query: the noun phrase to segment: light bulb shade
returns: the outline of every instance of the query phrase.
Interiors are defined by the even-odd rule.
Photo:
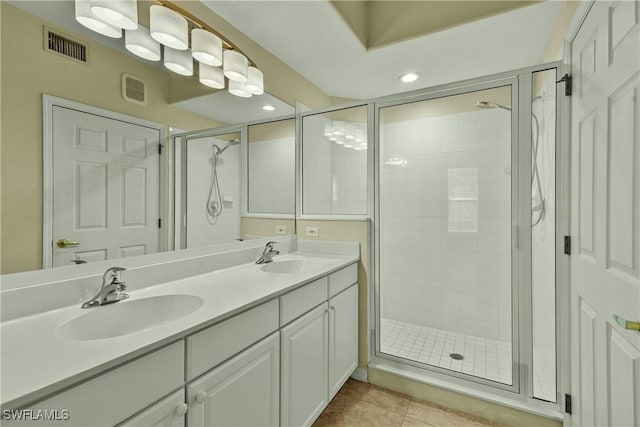
[[[159,61],[161,57],[161,48],[159,43],[150,36],[149,29],[140,25],[136,30],[125,30],[125,46],[127,50],[139,57],[152,61]]]
[[[201,63],[211,66],[218,66],[222,65],[222,42],[220,38],[213,34],[203,29],[193,29],[191,32],[191,48],[193,57]]]
[[[204,85],[216,89],[223,89],[225,86],[225,78],[222,69],[218,67],[213,67],[203,63],[199,63],[199,81]]]
[[[255,67],[248,67],[248,79],[245,85],[246,90],[250,92],[251,94],[256,95],[262,95],[264,92],[263,73]]]
[[[165,46],[164,51],[164,66],[168,69],[178,74],[185,76],[189,76],[193,75],[193,60],[190,52],[185,50],[176,50]]]
[[[229,80],[229,92],[234,95],[245,98],[249,98],[253,95],[252,94],[246,90],[245,85],[244,83],[231,80]]]
[[[150,31],[151,37],[160,43],[171,48],[179,50],[186,50],[188,47],[188,23],[186,19],[178,13],[163,6],[157,5],[150,6]]]
[[[91,12],[95,14],[102,21],[118,28],[133,30],[137,28],[138,24],[137,4],[136,0],[90,0],[90,6]]]
[[[93,31],[105,36],[112,38],[118,38],[122,37],[122,30],[106,23],[101,20],[90,10],[90,0],[75,0],[75,18],[77,22]]]
[[[247,82],[248,76],[248,61],[245,56],[238,52],[230,50],[225,50],[223,54],[223,66],[224,74],[229,80],[242,83]]]

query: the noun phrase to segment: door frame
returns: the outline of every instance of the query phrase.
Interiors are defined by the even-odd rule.
[[[158,131],[160,135],[160,144],[166,146],[167,125],[96,107],[43,93],[42,98],[42,145],[43,149],[42,172],[42,269],[52,268],[53,246],[53,119],[53,108],[57,106],[110,119],[150,128]],[[163,225],[159,230],[159,251],[166,251],[167,232],[166,214],[167,210],[165,205],[167,200],[166,170],[165,166],[167,150],[162,150],[159,159],[159,216]]]

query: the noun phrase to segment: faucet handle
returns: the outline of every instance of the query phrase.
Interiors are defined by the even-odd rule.
[[[127,268],[119,267],[112,267],[108,269],[107,269],[103,275],[103,281],[107,282],[110,279],[117,279],[121,271],[125,271],[126,269]]]
[[[118,282],[117,285],[116,290],[119,292],[121,292],[127,289],[127,285],[126,282]]]
[[[266,248],[273,249],[276,244],[277,244],[279,243],[275,241],[271,241],[266,244]]]

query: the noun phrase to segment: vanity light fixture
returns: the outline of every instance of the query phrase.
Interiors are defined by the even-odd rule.
[[[231,81],[242,83],[248,82],[248,59],[242,54],[232,50],[225,50],[223,54],[223,65],[224,75]]]
[[[262,108],[264,111],[274,111],[275,109],[276,108],[272,105],[266,104],[268,105],[263,105]]]
[[[400,80],[404,83],[408,83],[416,81],[420,76],[420,74],[413,72],[409,72],[411,73],[407,73],[399,77]]]
[[[246,90],[255,95],[262,95],[264,92],[263,73],[255,67],[248,66],[248,79],[245,85]]]
[[[191,49],[194,58],[201,63],[211,66],[218,66],[222,65],[222,42],[220,38],[204,29],[196,28],[191,31]]]
[[[193,76],[193,59],[198,60],[200,73],[199,80],[202,84],[215,89],[225,88],[224,77],[230,79],[229,90],[234,95],[247,98],[264,93],[264,75],[248,57],[236,46],[202,20],[180,7],[177,0],[156,0],[149,10],[150,28],[138,27],[137,0],[75,0],[76,8],[76,20],[97,33],[114,38],[122,37],[121,29],[125,29],[125,47],[134,54],[148,60],[157,61],[162,58],[160,44],[165,45],[164,62],[165,67],[172,71],[185,76]]]
[[[165,46],[164,51],[164,66],[168,69],[178,74],[185,76],[189,76],[193,75],[193,62],[192,57],[189,51],[173,49]]]
[[[133,30],[137,28],[138,24],[137,1],[135,0],[90,0],[90,10],[93,13],[104,22],[118,28]]]
[[[154,5],[150,7],[150,34],[155,40],[164,45],[177,50],[185,50],[188,48],[189,28],[187,20],[180,14],[170,9],[160,5]]]
[[[96,16],[90,9],[90,0],[75,0],[75,19],[82,25],[104,36],[112,38],[118,38],[122,37],[122,29],[113,26],[106,23]]]
[[[144,59],[152,61],[159,61],[161,58],[161,49],[160,44],[150,36],[149,29],[140,25],[136,30],[125,30],[125,47],[132,53]]]
[[[199,80],[202,84],[215,89],[223,89],[225,86],[225,78],[222,69],[218,67],[214,67],[201,62],[199,64]]]
[[[249,98],[253,95],[252,94],[246,90],[245,85],[244,83],[235,81],[233,80],[229,80],[229,92],[234,95],[245,98]]]

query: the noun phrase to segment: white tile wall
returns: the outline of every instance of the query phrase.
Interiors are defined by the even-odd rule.
[[[249,196],[249,213],[268,213],[295,214],[295,137],[284,137],[275,139],[260,141],[252,141],[249,145]]]
[[[511,136],[509,112],[497,108],[381,125],[381,284],[382,317],[449,331],[509,342],[511,338],[511,197],[510,152]],[[383,110],[380,122],[385,123]]]
[[[240,181],[240,145],[229,147],[220,157],[218,163],[218,176],[221,194],[233,197],[234,202],[224,202],[224,212],[215,220],[211,220],[206,213],[206,204],[208,196],[210,183],[212,155],[211,144],[215,143],[222,149],[228,142],[211,137],[188,141],[187,161],[187,248],[190,248],[233,241],[240,236],[240,208],[241,204]]]

